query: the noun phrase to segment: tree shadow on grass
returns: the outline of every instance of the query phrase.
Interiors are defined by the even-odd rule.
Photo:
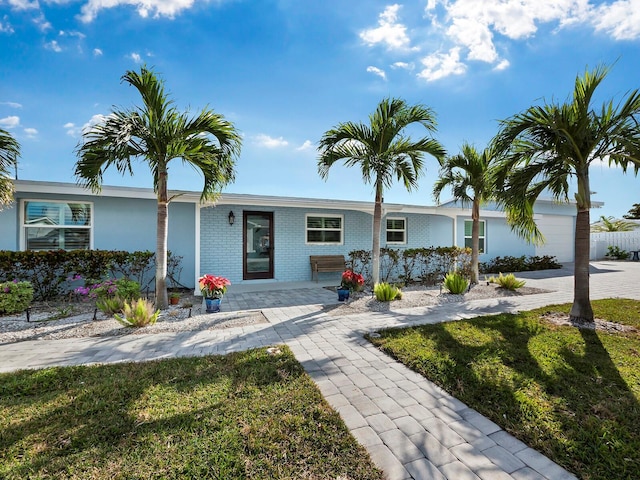
[[[640,435],[636,426],[640,423],[640,404],[620,373],[620,368],[612,358],[612,349],[616,342],[634,342],[638,347],[638,337],[609,334],[570,327],[547,327],[533,315],[500,314],[475,318],[466,322],[454,322],[412,327],[406,333],[394,329],[381,331],[382,337],[373,341],[411,368],[417,371],[531,446],[583,478],[640,478]]]
[[[229,355],[90,367],[65,367],[0,375],[1,410],[20,414],[0,430],[0,463],[5,463],[4,478],[65,477],[109,478],[109,469],[136,478],[152,477],[155,475],[166,478],[246,478],[248,469],[271,477],[288,456],[303,467],[320,473],[322,461],[316,461],[323,456],[319,452],[315,461],[304,467],[306,457],[311,455],[304,449],[316,451],[312,438],[321,423],[324,429],[339,428],[339,417],[328,410],[324,413],[323,399],[317,391],[309,398],[309,386],[313,385],[301,366],[286,347],[280,347],[284,354],[270,355],[264,349]],[[254,451],[247,465],[246,451]],[[347,448],[357,449],[353,439]],[[7,466],[20,456],[23,457],[11,467]]]

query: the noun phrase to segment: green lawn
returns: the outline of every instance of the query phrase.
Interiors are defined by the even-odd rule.
[[[517,437],[583,479],[640,479],[640,333],[613,334],[552,325],[539,318],[543,312],[569,312],[570,305],[547,307],[529,312],[481,317],[469,320],[404,329],[382,330],[380,338],[370,338],[372,342],[437,384]],[[640,301],[610,299],[592,302],[596,317],[640,328]]]
[[[366,452],[350,435],[338,415],[329,406],[288,349],[282,348],[282,355],[268,355],[264,349],[223,356],[175,359],[144,363],[55,368],[0,375],[0,479],[64,478],[69,479],[171,478],[214,479],[350,479],[382,479],[382,474],[372,464]]]

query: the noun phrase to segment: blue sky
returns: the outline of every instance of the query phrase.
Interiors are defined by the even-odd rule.
[[[372,186],[362,184],[359,172],[335,165],[325,183],[317,174],[315,146],[324,132],[342,121],[365,121],[381,99],[389,95],[431,107],[437,115],[438,130],[435,136],[452,155],[467,141],[482,149],[498,131],[498,122],[546,99],[562,101],[571,93],[575,76],[602,63],[614,66],[599,91],[599,100],[620,99],[629,91],[640,87],[640,0],[426,0],[397,3],[377,1],[227,0],[0,0],[0,126],[11,132],[23,146],[18,175],[20,179],[74,182],[75,149],[83,129],[116,107],[130,107],[140,103],[136,90],[119,82],[125,72],[145,64],[161,75],[178,108],[196,111],[208,106],[232,121],[243,135],[243,149],[237,164],[237,179],[225,192],[359,200],[373,200]],[[640,201],[640,179],[606,167],[594,167],[591,173],[593,199],[605,202],[605,208],[592,212],[592,221],[602,214],[619,217]],[[439,171],[436,160],[428,157],[419,190],[408,193],[399,185],[385,193],[385,202],[433,205],[432,187]],[[170,166],[170,188],[200,190],[202,178],[175,159]],[[153,184],[144,163],[134,165],[135,177],[123,177],[113,170],[105,176],[105,184],[149,187]]]

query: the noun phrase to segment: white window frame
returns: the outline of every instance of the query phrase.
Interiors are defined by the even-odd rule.
[[[27,246],[27,229],[32,228],[72,229],[78,229],[89,230],[89,244],[88,249],[94,250],[94,203],[89,201],[57,200],[33,198],[20,199],[20,208],[19,212],[20,222],[20,249],[24,251]],[[43,224],[31,224],[29,225],[25,223],[25,211],[27,203],[69,204],[74,203],[88,205],[90,209],[90,214],[89,225],[52,225],[48,226]]]
[[[385,217],[385,234],[386,244],[391,245],[402,245],[407,244],[407,217]],[[403,232],[403,241],[389,241],[388,236],[388,232]],[[388,220],[401,220],[403,223],[403,229],[388,229]]]
[[[306,213],[305,216],[305,245],[344,245],[344,215],[340,214],[318,213]],[[313,242],[308,240],[308,231],[337,231],[337,229],[331,228],[308,228],[308,221],[309,217],[332,218],[336,218],[340,219],[340,242]]]
[[[485,220],[479,220],[479,223],[484,227],[480,227],[480,231],[484,231],[484,235],[479,234],[479,254],[483,254],[486,253],[486,224]],[[472,235],[466,236],[466,225],[468,221],[471,225],[471,229],[473,226],[473,220],[465,220],[463,225],[464,241],[464,246],[468,245],[467,244],[467,238],[472,245]]]

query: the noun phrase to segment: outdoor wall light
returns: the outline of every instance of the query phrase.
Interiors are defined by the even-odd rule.
[[[235,221],[235,216],[233,212],[234,211],[230,211],[228,215],[228,217],[229,225],[233,225]]]

